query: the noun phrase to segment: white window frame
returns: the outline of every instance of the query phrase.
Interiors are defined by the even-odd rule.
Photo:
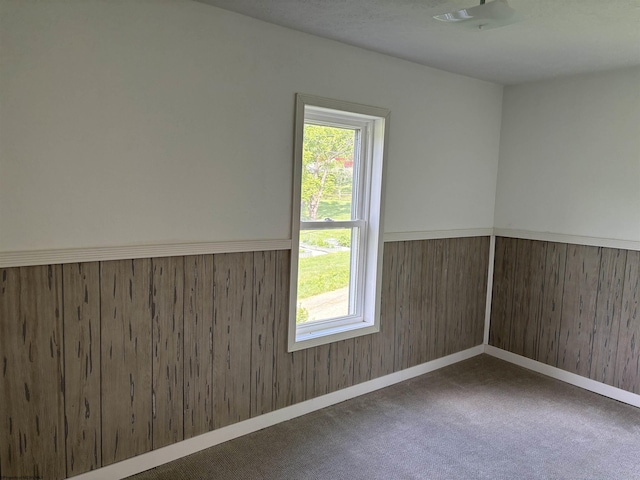
[[[380,328],[380,299],[383,247],[383,223],[382,219],[384,192],[384,175],[387,151],[390,112],[386,109],[297,93],[296,100],[292,226],[292,237],[288,350],[290,352],[328,343],[378,332]],[[303,142],[304,138],[304,125],[308,120],[313,123],[359,129],[361,135],[360,168],[354,170],[354,181],[357,185],[353,203],[359,205],[361,218],[344,221],[326,222],[300,222]],[[303,230],[316,229],[344,229],[358,227],[361,241],[356,263],[352,258],[351,281],[357,287],[351,291],[350,305],[354,306],[349,315],[327,320],[314,321],[300,325],[296,325],[299,242],[301,226]]]

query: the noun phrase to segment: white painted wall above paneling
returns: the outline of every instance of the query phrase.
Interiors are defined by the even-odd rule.
[[[288,239],[290,223],[294,94],[301,92],[389,108],[392,113],[385,216],[387,233],[492,227],[499,138],[502,86],[456,75],[269,24],[195,2],[182,1],[72,2],[54,0],[45,2],[0,0],[0,252],[141,244]]]
[[[578,76],[505,88],[504,97],[495,221],[496,228],[635,241],[640,241],[640,67],[618,71]]]

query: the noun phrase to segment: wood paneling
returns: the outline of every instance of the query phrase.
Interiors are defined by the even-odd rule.
[[[306,399],[306,362],[307,350],[301,350],[290,353],[287,351],[288,339],[289,295],[290,251],[278,251],[276,262],[276,292],[275,321],[276,335],[274,345],[275,350],[274,397],[274,408],[281,408],[298,403]]]
[[[395,329],[396,304],[395,291],[397,271],[397,262],[398,242],[394,243],[388,243],[384,245],[383,272],[381,287],[380,322],[380,332],[371,337],[371,368],[370,379],[375,378],[389,374],[394,371]]]
[[[385,361],[394,352],[394,372],[452,353],[481,344],[483,338],[489,251],[489,237],[385,243],[381,308],[382,330],[378,336],[357,338],[355,343],[356,347],[354,377],[356,383],[368,378],[374,378],[378,372],[389,373],[391,365]],[[369,376],[366,360],[369,356],[377,370]],[[394,331],[389,337],[394,342],[382,341],[389,334],[384,332],[391,325]],[[384,352],[379,350],[384,344]]]
[[[627,254],[625,250],[606,248],[602,249],[596,301],[596,312],[593,332],[590,378],[610,385],[614,382],[615,364],[617,352],[623,289]]]
[[[409,302],[409,342],[407,367],[414,366],[426,362],[426,336],[425,332],[426,324],[423,311],[424,305],[424,295],[426,288],[426,284],[423,271],[424,266],[423,249],[424,241],[416,241],[412,242],[406,242],[409,249],[408,257],[410,268],[409,275],[410,279]]]
[[[634,393],[640,393],[640,354],[638,344],[640,337],[640,321],[638,315],[640,253],[635,251],[547,242],[499,238],[497,242],[494,297],[491,330],[493,343],[510,333],[510,342],[501,348]],[[515,264],[515,276],[509,267]]]
[[[449,350],[448,342],[452,339],[447,337],[449,329],[449,324],[452,307],[450,302],[454,297],[453,293],[448,290],[450,282],[449,277],[452,267],[450,259],[451,241],[442,239],[443,240],[435,240],[435,258],[436,262],[434,271],[435,295],[433,299],[434,304],[435,328],[435,333],[434,337],[435,343],[434,358],[439,358],[446,355]]]
[[[342,341],[323,345],[307,349],[307,355],[306,398],[311,399],[353,385],[353,370],[354,338]]]
[[[445,344],[444,354],[451,354],[481,344],[483,340],[484,332],[487,286],[487,274],[490,242],[488,237],[478,237],[474,238],[462,238],[447,242],[441,250],[443,257],[437,261],[442,262],[442,279],[444,289],[436,290],[437,296],[433,300],[437,309],[442,300],[438,295],[446,298],[445,304],[446,325],[440,325],[439,330],[444,332],[444,336],[441,341]]]
[[[55,479],[103,466],[264,413],[370,380],[480,343],[483,323],[489,241],[485,239],[451,239],[389,243],[384,246],[380,332],[292,353],[287,353],[290,251],[273,251],[114,261],[8,269],[2,271],[0,338],[2,373],[0,412],[4,430],[0,439],[1,475],[35,475]]]
[[[306,398],[309,399],[326,394],[330,392],[331,358],[331,343],[307,349],[306,380]]]
[[[484,338],[488,282],[490,250],[491,239],[485,236],[470,239],[473,243],[474,247],[470,255],[472,261],[471,268],[467,273],[469,285],[469,289],[474,291],[475,297],[468,303],[474,308],[468,315],[469,320],[468,324],[473,325],[474,329],[469,341],[468,347],[482,344]]]
[[[270,412],[274,409],[274,394],[273,389],[275,364],[276,358],[274,354],[275,336],[275,309],[277,253],[273,251],[254,253],[253,288],[253,309],[251,367],[252,388],[251,403],[251,416],[255,416]]]
[[[620,323],[616,361],[616,366],[613,385],[620,388],[640,395],[640,251],[628,251],[624,279]]]
[[[3,269],[1,273],[0,302],[0,354],[2,358],[2,381],[0,387],[2,430],[0,440],[0,462],[3,477],[62,479],[66,473],[64,427],[64,396],[62,301],[62,269],[59,265]]]
[[[545,274],[543,287],[542,310],[540,318],[537,360],[552,366],[557,366],[562,308],[562,301],[564,293],[564,285],[567,245],[553,242],[543,242],[547,244],[545,267]]]
[[[354,340],[353,369],[353,383],[355,384],[370,380],[371,378],[371,368],[373,360],[372,355],[372,339],[377,337],[378,334],[373,334],[357,337]]]
[[[65,418],[67,427],[66,444],[66,454],[67,474],[71,476],[100,467],[102,463],[101,450],[101,431],[100,348],[100,268],[98,262],[63,265],[64,299],[63,297],[65,352]]]
[[[154,449],[174,443],[184,438],[183,419],[183,340],[184,322],[183,305],[184,283],[184,257],[168,257],[166,258],[156,258],[152,260],[152,318],[153,352],[152,361],[153,379],[152,383],[153,443]]]
[[[329,385],[328,390],[331,392],[345,388],[353,385],[354,355],[354,339],[348,339],[331,344],[330,369]]]
[[[214,428],[218,428],[250,418],[251,404],[251,345],[253,282],[253,253],[215,254],[214,261],[214,324],[213,328],[214,352]]]
[[[463,239],[452,239],[446,242],[446,256],[443,256],[443,262],[446,266],[447,276],[446,274],[445,288],[447,299],[445,303],[445,308],[444,345],[445,343],[444,356],[458,351],[460,342],[462,315],[462,304],[451,300],[461,295],[460,287],[462,283],[462,270],[461,266],[463,262],[468,260],[460,250],[461,246],[468,243]]]
[[[152,360],[151,260],[147,259],[101,262],[101,340],[102,416],[102,450],[103,466],[152,450]]]
[[[479,344],[482,339],[488,246],[487,237],[387,243],[384,247],[380,333],[291,353],[286,352],[289,297],[289,251],[263,252],[117,261],[3,269],[0,298],[0,355],[2,359],[0,463],[3,475],[35,475],[56,479],[105,465],[226,425]],[[639,314],[640,252],[503,238],[496,242],[491,340],[492,345],[640,394],[640,319]]]
[[[384,244],[383,261],[381,283],[381,297],[379,306],[380,312],[380,329],[378,333],[355,338],[354,349],[354,384],[359,383],[392,373],[394,369],[396,338],[395,340],[396,301],[398,246],[397,242]]]
[[[517,250],[517,240],[500,237],[497,237],[495,247],[494,276],[493,283],[491,316],[490,325],[489,344],[501,349],[510,350],[511,326],[513,314],[513,303],[514,297],[513,293]]]
[[[184,385],[184,437],[189,438],[213,430],[213,270],[213,255],[185,256],[184,301],[184,363],[183,367]]]
[[[394,371],[398,371],[409,367],[409,350],[411,346],[411,323],[410,310],[411,306],[410,302],[411,284],[411,242],[399,242],[397,249],[397,271],[395,289],[396,304],[395,309],[395,314],[396,324],[395,328],[396,342],[394,367]]]
[[[580,245],[569,245],[567,252],[567,259],[565,271],[565,282],[563,301],[563,313],[560,331],[560,346],[557,366],[564,370],[584,376],[589,376],[591,365],[591,348],[593,337],[596,309],[596,300],[600,263],[600,248]]]
[[[424,270],[425,280],[427,284],[426,303],[424,311],[427,321],[427,331],[424,333],[427,338],[427,344],[428,350],[427,354],[429,361],[444,356],[444,313],[441,308],[446,298],[445,286],[441,282],[443,278],[446,280],[445,272],[442,267],[443,257],[442,259],[444,242],[441,240],[426,241],[426,250],[424,258],[425,266]]]
[[[538,344],[540,320],[542,308],[546,261],[546,243],[527,240],[517,239],[513,292],[512,319],[520,319],[520,321],[513,321],[510,333],[510,351],[523,356],[534,359],[538,353]]]

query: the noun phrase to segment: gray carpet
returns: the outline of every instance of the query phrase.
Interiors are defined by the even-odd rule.
[[[160,479],[220,479],[493,479],[640,479],[640,410],[529,371],[486,355],[482,355],[460,363],[222,444],[130,478],[137,480]]]

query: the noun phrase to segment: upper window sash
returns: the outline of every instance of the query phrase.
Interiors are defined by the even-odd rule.
[[[358,118],[355,114],[332,111],[320,107],[308,106],[305,110],[304,126],[313,125],[335,127],[353,130],[356,136],[354,143],[354,167],[352,184],[354,188],[352,192],[351,220],[363,220],[367,218],[369,203],[366,195],[368,178],[367,162],[363,160],[370,154],[371,119],[362,116]],[[300,217],[300,222],[307,222]]]

